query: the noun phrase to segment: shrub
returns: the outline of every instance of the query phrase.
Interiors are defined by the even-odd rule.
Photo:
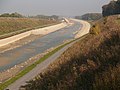
[[[100,32],[100,28],[99,24],[96,24],[92,26],[90,32],[91,34],[98,35]]]

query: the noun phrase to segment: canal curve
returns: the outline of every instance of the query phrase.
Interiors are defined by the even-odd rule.
[[[11,50],[6,51],[2,53],[0,53],[0,61],[1,63],[3,59],[4,60],[9,61],[9,63],[3,66],[0,66],[0,72],[8,69],[14,66],[23,62],[24,62],[32,57],[33,57],[39,54],[44,52],[48,49],[53,48],[51,47],[55,47],[63,43],[65,42],[63,41],[74,39],[75,35],[74,32],[76,32],[83,26],[78,22],[74,22],[74,24],[70,26],[68,26],[55,32],[49,34],[34,40],[34,41],[31,42],[21,46],[13,49]]]

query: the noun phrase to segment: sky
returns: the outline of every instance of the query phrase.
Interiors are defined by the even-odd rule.
[[[37,14],[42,15],[57,15],[70,16],[74,16],[81,15],[87,13],[102,12],[102,7],[104,4],[108,4],[110,0],[0,0],[0,14],[5,13],[9,13],[16,12],[20,13],[24,15],[39,15]]]

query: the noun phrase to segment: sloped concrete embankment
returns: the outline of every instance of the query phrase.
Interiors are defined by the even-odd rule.
[[[56,25],[55,25],[43,28],[33,30],[22,33],[8,38],[2,39],[0,41],[0,47],[7,45],[19,40],[24,38],[32,34],[37,35],[45,35],[60,29],[65,27],[66,26],[68,25],[65,23],[61,23]]]
[[[82,25],[82,26],[78,32],[75,36],[75,38],[79,38],[89,33],[91,26],[87,21],[79,20],[75,19],[71,19],[73,20],[81,23]]]

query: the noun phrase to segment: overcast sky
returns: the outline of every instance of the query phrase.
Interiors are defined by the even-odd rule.
[[[38,14],[47,15],[60,15],[71,16],[80,15],[90,12],[101,12],[102,10],[102,5],[106,4],[111,0],[0,0],[0,14],[9,12],[10,13],[14,12],[18,12],[24,15],[34,15]]]

